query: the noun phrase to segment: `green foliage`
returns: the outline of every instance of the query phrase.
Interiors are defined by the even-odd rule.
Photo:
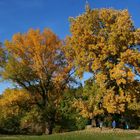
[[[30,133],[35,134],[42,134],[43,132],[42,126],[43,122],[42,121],[42,117],[41,112],[37,106],[33,106],[31,110],[30,111],[25,113],[23,117],[20,119],[20,128],[22,133],[27,134],[27,133],[32,134]]]
[[[4,118],[3,117],[2,113],[0,116],[0,129],[1,133],[6,134],[17,134],[21,133],[20,130],[20,117],[18,116],[12,116]]]
[[[76,98],[80,98],[78,97],[81,93],[79,95],[79,91],[81,91],[81,87],[77,88],[79,89],[68,89],[65,93],[60,104],[58,109],[61,117],[60,116],[60,120],[57,122],[60,123],[61,127],[62,130],[60,131],[67,131],[80,130],[85,128],[86,122],[87,120],[81,116],[79,110],[75,110],[77,109],[73,106],[73,102],[74,103]]]

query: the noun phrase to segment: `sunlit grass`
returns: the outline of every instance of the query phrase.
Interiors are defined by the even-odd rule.
[[[124,131],[125,132],[121,131],[123,132],[111,131],[110,132],[100,131],[102,132],[98,131],[99,132],[94,131],[90,130],[92,131],[81,131],[73,132],[58,134],[49,135],[48,137],[48,135],[36,136],[2,136],[1,135],[0,140],[12,140],[10,139],[15,140],[140,140],[140,134],[136,133],[129,133],[129,130],[128,132]]]

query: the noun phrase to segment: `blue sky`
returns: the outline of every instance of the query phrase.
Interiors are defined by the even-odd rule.
[[[0,0],[0,41],[3,42],[7,39],[10,40],[13,34],[17,33],[18,32],[26,32],[30,28],[38,29],[42,30],[46,27],[50,28],[62,39],[64,39],[66,35],[70,34],[69,31],[69,23],[68,18],[72,16],[74,17],[79,15],[83,13],[84,12],[85,4],[85,0]],[[107,8],[124,9],[128,9],[131,15],[133,20],[136,27],[140,27],[140,0],[92,0],[88,0],[89,4],[90,4],[91,8]],[[4,83],[0,83],[0,94],[6,87],[10,87],[10,84],[6,82],[2,82]],[[84,77],[85,80],[88,76],[88,74],[87,73]]]

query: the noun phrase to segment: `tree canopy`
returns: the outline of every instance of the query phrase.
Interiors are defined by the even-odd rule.
[[[102,103],[102,108],[106,111],[112,113],[120,113],[125,111],[127,103],[131,101],[136,94],[140,92],[138,85],[139,85],[137,80],[140,78],[140,29],[135,28],[132,20],[130,15],[127,10],[102,9],[97,9],[91,10],[88,6],[86,12],[75,18],[70,18],[71,27],[70,25],[71,36],[68,36],[66,40],[67,44],[68,50],[70,50],[72,54],[67,54],[67,58],[72,58],[71,55],[73,56],[73,64],[77,70],[77,75],[82,76],[84,72],[89,72],[93,74],[95,81],[102,91],[102,95],[100,99],[99,99]]]
[[[51,30],[47,29],[45,29],[42,33],[38,30],[34,30],[32,29],[27,32],[28,33],[23,34],[19,33],[14,35],[12,39],[12,41],[6,41],[5,43],[5,47],[7,58],[4,68],[2,71],[2,75],[4,79],[7,79],[12,81],[22,87],[26,89],[32,93],[38,93],[42,99],[42,103],[45,104],[49,102],[49,98],[51,98],[51,94],[53,94],[53,89],[55,92],[59,90],[59,88],[64,88],[68,82],[69,75],[70,69],[64,55],[64,51],[62,49],[62,43],[59,39]],[[55,94],[53,97],[54,98]]]

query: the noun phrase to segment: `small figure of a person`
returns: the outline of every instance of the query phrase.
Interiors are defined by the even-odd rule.
[[[129,128],[129,126],[127,122],[126,123],[126,127],[127,131]]]
[[[122,123],[122,128],[125,129],[126,129],[126,124],[124,120]]]
[[[100,121],[99,124],[100,130],[102,130],[103,125],[103,121]]]
[[[100,122],[98,118],[96,121],[96,127],[100,127]]]
[[[113,120],[112,125],[113,130],[115,130],[116,126],[116,122],[117,121]]]

